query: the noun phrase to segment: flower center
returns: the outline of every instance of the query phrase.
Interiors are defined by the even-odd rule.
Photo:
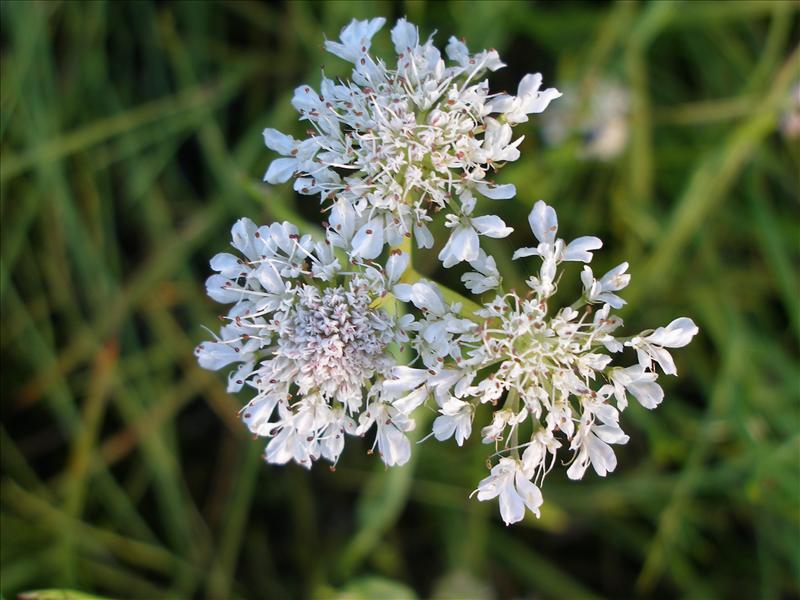
[[[291,360],[298,369],[296,382],[302,394],[317,390],[327,397],[347,402],[356,397],[360,399],[362,385],[386,363],[385,349],[392,336],[392,323],[390,317],[369,307],[371,299],[365,290],[358,288],[331,287],[322,291],[310,285],[302,285],[297,300],[289,325],[281,331],[276,354]]]

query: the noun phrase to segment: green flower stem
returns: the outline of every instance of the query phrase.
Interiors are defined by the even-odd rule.
[[[570,308],[577,310],[579,309],[588,303],[586,298],[585,295],[583,295],[571,305]]]

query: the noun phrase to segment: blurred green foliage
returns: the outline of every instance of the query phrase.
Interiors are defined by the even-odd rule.
[[[784,140],[777,127],[792,84],[798,79],[798,3],[768,1],[611,3],[439,2],[373,3],[19,2],[2,1],[1,147],[2,235],[0,267],[2,290],[2,531],[0,590],[5,598],[35,588],[70,588],[112,597],[297,598],[593,598],[597,597],[780,598],[800,594],[800,458],[798,142]],[[356,442],[349,444],[337,470],[268,467],[259,460],[264,442],[251,440],[235,415],[243,399],[226,395],[223,375],[200,370],[191,354],[220,309],[203,296],[208,258],[226,247],[236,217],[303,221],[312,233],[320,220],[316,200],[259,182],[272,156],[262,145],[261,130],[267,126],[302,134],[289,100],[296,84],[318,84],[321,64],[328,74],[346,74],[346,65],[322,52],[323,35],[333,39],[351,17],[405,15],[443,43],[450,34],[466,38],[471,48],[496,47],[509,67],[492,76],[493,89],[511,88],[526,71],[542,71],[550,85],[572,80],[589,96],[596,80],[610,75],[628,87],[632,95],[631,136],[626,153],[608,164],[577,159],[575,139],[551,150],[540,144],[539,118],[524,126],[523,159],[503,170],[498,179],[518,185],[518,197],[496,209],[517,230],[511,239],[494,242],[503,255],[530,237],[524,218],[538,197],[556,205],[565,237],[596,233],[606,241],[596,271],[629,259],[633,275],[625,318],[632,332],[690,315],[702,330],[691,346],[676,353],[680,378],[665,380],[667,401],[654,413],[632,405],[623,418],[632,442],[617,451],[621,464],[610,477],[571,482],[555,471],[546,482],[543,516],[506,529],[495,505],[467,498],[486,471],[478,435],[465,447],[423,442],[412,465],[388,471]],[[419,268],[438,278],[432,256],[420,255]],[[85,597],[51,590],[23,598]],[[385,29],[376,42],[378,51],[390,49]],[[520,265],[500,264],[522,282]]]

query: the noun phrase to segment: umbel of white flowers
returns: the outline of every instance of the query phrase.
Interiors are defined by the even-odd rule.
[[[519,159],[522,136],[513,141],[512,127],[528,121],[528,115],[542,112],[561,93],[553,88],[541,90],[541,74],[526,75],[519,84],[517,96],[490,93],[485,74],[505,66],[494,49],[471,54],[465,44],[452,36],[446,48],[447,64],[430,38],[422,44],[417,28],[401,18],[391,32],[397,63],[393,68],[369,53],[372,38],[385,23],[383,17],[365,21],[354,21],[341,31],[341,42],[325,41],[326,50],[354,64],[351,81],[337,83],[323,76],[319,91],[306,84],[296,88],[292,104],[309,127],[309,138],[299,141],[274,129],[264,130],[265,145],[284,156],[272,161],[263,179],[270,183],[282,183],[294,178],[294,189],[302,194],[318,194],[325,208],[336,199],[351,204],[357,217],[351,241],[353,256],[375,260],[385,245],[396,246],[413,233],[419,248],[432,248],[434,241],[427,225],[437,211],[445,211],[452,234],[439,256],[446,267],[479,258],[478,236],[506,237],[511,231],[498,216],[473,216],[476,195],[497,199],[510,199],[517,192],[512,184],[496,185],[490,177],[506,163]]]
[[[265,459],[280,464],[293,460],[307,467],[320,456],[335,464],[343,448],[346,434],[364,435],[374,424],[377,428],[376,445],[387,466],[406,463],[410,455],[410,443],[403,433],[414,426],[409,414],[395,406],[399,390],[390,380],[395,364],[389,346],[409,341],[405,332],[414,316],[395,317],[374,304],[388,295],[408,265],[408,254],[393,253],[383,267],[352,264],[346,273],[333,252],[334,235],[324,242],[313,242],[308,235],[300,236],[296,227],[288,223],[259,227],[244,217],[232,227],[232,245],[240,255],[222,253],[212,258],[211,267],[218,272],[206,281],[207,293],[216,301],[233,305],[216,340],[198,345],[196,352],[201,367],[216,370],[235,363],[239,365],[229,376],[228,392],[238,392],[245,384],[257,393],[241,412],[243,420],[254,434],[269,438]]]
[[[479,500],[499,499],[501,518],[508,524],[522,520],[527,510],[539,516],[544,478],[556,464],[558,452],[571,453],[568,477],[580,480],[590,465],[600,477],[616,469],[613,445],[629,441],[618,422],[631,396],[649,410],[664,400],[657,373],[677,374],[669,349],[685,346],[699,330],[688,317],[633,336],[619,336],[622,320],[611,312],[625,304],[619,293],[630,281],[626,262],[597,278],[588,264],[602,243],[597,237],[580,237],[568,243],[559,238],[555,209],[538,200],[528,218],[537,245],[516,250],[514,260],[536,257],[540,264],[527,280],[527,293],[505,291],[496,261],[478,246],[478,234],[503,237],[511,231],[496,215],[473,217],[475,194],[509,196],[509,188],[484,180],[486,169],[517,155],[509,128],[544,108],[558,91],[538,92],[538,75],[524,79],[518,96],[488,96],[485,83],[471,83],[481,72],[502,66],[494,50],[470,56],[463,44],[451,38],[447,54],[456,64],[447,68],[430,40],[420,45],[416,28],[401,19],[391,33],[399,56],[397,69],[391,71],[368,53],[371,38],[384,22],[378,19],[347,25],[339,42],[326,42],[327,49],[354,63],[353,83],[345,85],[323,80],[323,95],[299,90],[294,102],[319,134],[298,143],[271,130],[265,133],[268,144],[285,143],[286,158],[275,161],[266,173],[268,181],[281,182],[299,173],[296,185],[319,192],[330,211],[324,240],[313,240],[288,222],[259,227],[244,217],[232,227],[232,244],[238,254],[223,253],[213,257],[206,291],[214,300],[231,306],[219,335],[197,347],[196,354],[202,367],[215,370],[233,365],[227,390],[250,389],[253,396],[240,413],[251,432],[268,440],[264,459],[277,465],[293,461],[308,468],[320,457],[336,465],[348,436],[374,435],[372,446],[387,466],[404,465],[412,455],[408,432],[415,428],[414,410],[425,404],[437,412],[429,437],[463,446],[472,433],[477,406],[491,405],[492,420],[480,424],[481,442],[492,447],[489,473],[474,490]],[[419,278],[410,261],[410,237],[426,248],[434,244],[426,225],[439,207],[449,209],[444,222],[453,230],[439,255],[445,268],[467,260],[473,269],[461,277],[466,289],[488,301],[475,302],[436,283]],[[568,306],[553,306],[563,262],[584,263],[577,300]],[[635,364],[620,364],[624,347],[635,349]],[[503,138],[504,154],[480,154]],[[501,138],[491,138],[490,128],[502,130]]]

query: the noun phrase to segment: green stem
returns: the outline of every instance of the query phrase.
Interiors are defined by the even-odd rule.
[[[577,310],[587,304],[587,300],[585,296],[583,295],[571,305],[570,308]]]

